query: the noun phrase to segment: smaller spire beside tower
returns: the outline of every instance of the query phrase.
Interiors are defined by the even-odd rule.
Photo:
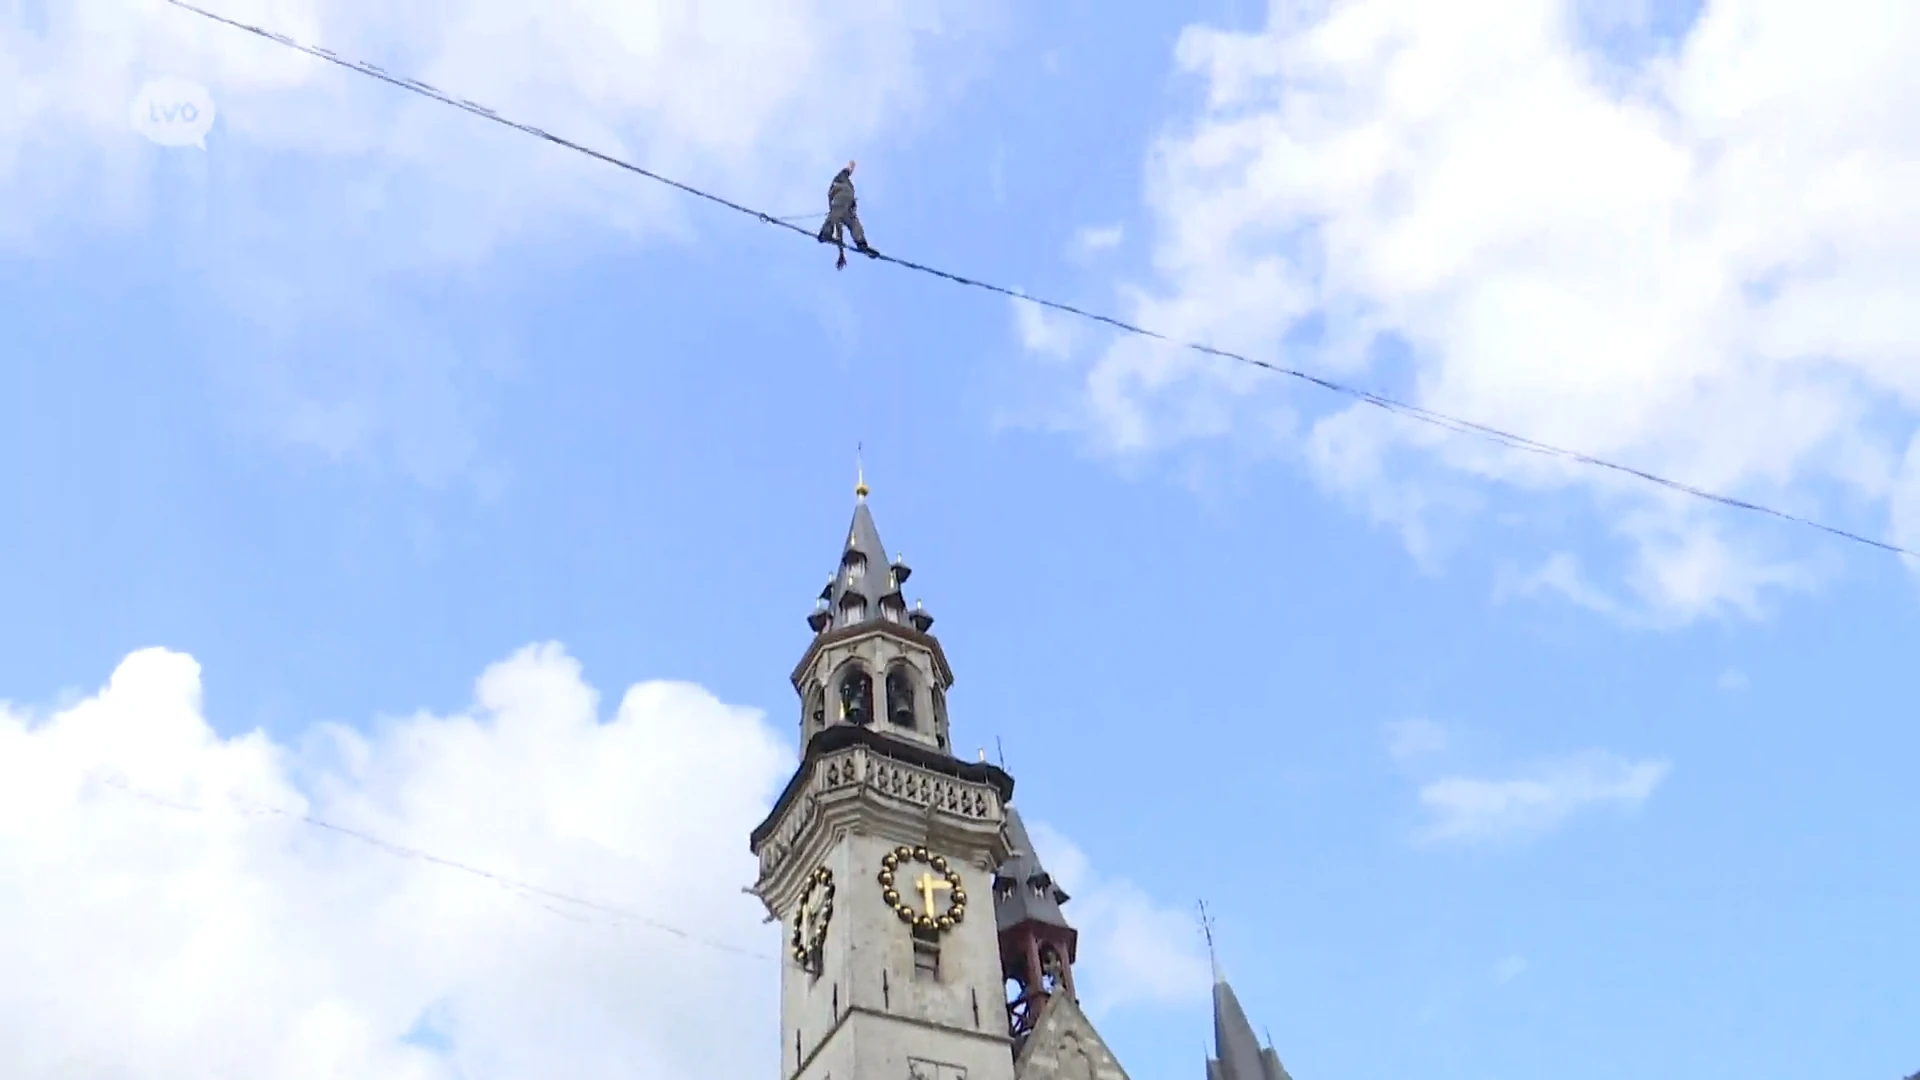
[[[1262,1047],[1218,960],[1212,931],[1214,926],[1201,905],[1201,920],[1214,972],[1213,1003],[1214,1043],[1213,1055],[1207,1059],[1207,1080],[1292,1080],[1269,1041],[1269,1046]]]
[[[996,871],[992,887],[1005,977],[1018,985],[1018,992],[1008,1006],[1011,1031],[1017,1046],[1034,1028],[1048,999],[1058,993],[1075,1001],[1072,965],[1077,958],[1077,934],[1060,909],[1070,898],[1041,863],[1017,809],[1008,806],[1005,829],[1011,855]]]

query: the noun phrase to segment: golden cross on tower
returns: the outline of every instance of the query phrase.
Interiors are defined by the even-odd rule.
[[[938,891],[949,890],[953,886],[943,878],[936,878],[930,873],[923,872],[916,883],[916,887],[922,895],[925,906],[925,915],[931,919],[937,916],[934,901],[934,894]]]

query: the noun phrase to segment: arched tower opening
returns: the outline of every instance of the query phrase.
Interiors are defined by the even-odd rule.
[[[861,667],[853,666],[842,674],[839,681],[839,714],[841,721],[858,726],[871,725],[873,718],[873,684],[871,676]]]
[[[888,721],[896,727],[912,729],[918,726],[917,694],[914,677],[905,663],[897,663],[888,670],[885,682]]]

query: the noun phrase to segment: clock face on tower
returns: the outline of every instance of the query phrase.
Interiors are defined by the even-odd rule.
[[[967,900],[962,877],[944,856],[934,854],[924,847],[901,846],[886,855],[877,878],[883,899],[901,921],[922,932],[943,933],[962,922],[965,916]]]
[[[813,872],[802,891],[795,915],[791,940],[793,959],[804,967],[814,971],[818,969],[822,950],[833,913],[833,901],[835,888],[831,871],[823,866]]]

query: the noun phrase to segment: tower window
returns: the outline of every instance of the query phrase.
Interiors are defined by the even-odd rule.
[[[845,568],[848,581],[852,583],[862,580],[866,566],[866,560],[863,555],[856,552],[850,552],[845,561]]]
[[[840,716],[843,721],[857,725],[866,725],[872,723],[873,705],[873,689],[871,677],[864,671],[856,668],[845,675],[840,681]]]
[[[911,728],[917,725],[914,704],[914,688],[912,680],[903,668],[896,667],[888,672],[885,681],[889,721],[897,726]]]
[[[840,611],[840,623],[843,627],[864,621],[867,615],[867,604],[865,598],[850,592],[842,601]]]
[[[916,976],[938,979],[940,971],[940,943],[938,931],[929,931],[916,927],[912,932]]]
[[[807,700],[806,711],[810,731],[819,729],[825,726],[826,718],[824,700],[824,688],[816,681],[809,691]]]

